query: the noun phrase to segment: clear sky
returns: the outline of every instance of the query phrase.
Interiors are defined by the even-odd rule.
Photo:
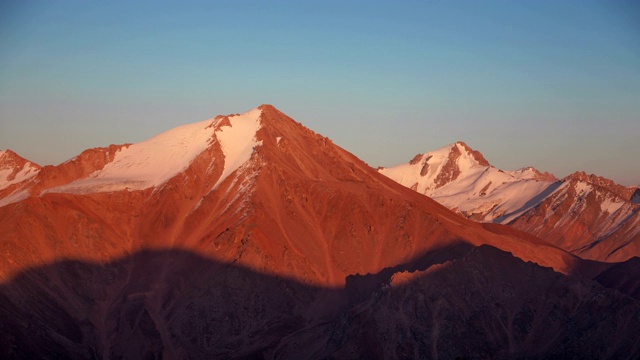
[[[530,165],[561,177],[579,169],[610,178],[625,185],[640,185],[640,3],[631,1],[344,1],[232,1],[228,2],[148,1],[29,1],[7,0],[0,2],[0,149],[8,148],[41,165],[61,163],[88,148],[128,142],[138,142],[177,125],[199,121],[220,114],[243,112],[267,102],[376,167],[408,162],[415,155],[460,140],[483,153],[492,164],[507,171]]]

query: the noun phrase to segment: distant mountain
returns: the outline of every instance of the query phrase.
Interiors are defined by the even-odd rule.
[[[7,203],[20,200],[18,195],[13,199],[7,199],[8,195],[13,194],[16,188],[21,184],[28,181],[38,174],[41,168],[39,165],[28,161],[21,157],[17,154],[10,150],[0,150],[0,206],[3,206],[3,200]]]
[[[623,261],[635,256],[640,256],[640,205],[634,200],[633,195],[638,190],[614,184],[611,180],[578,172],[563,178],[561,186],[519,217],[511,221],[510,225],[533,234],[584,258],[606,261]]]
[[[635,256],[640,256],[640,188],[622,186],[604,178],[579,172],[560,180],[548,173],[542,173],[531,167],[513,171],[504,171],[491,166],[481,153],[470,148],[461,141],[434,151],[416,155],[409,163],[389,168],[380,168],[379,172],[403,185],[433,198],[442,204],[466,217],[477,221],[507,224],[537,236],[584,258],[605,261],[623,261]]]
[[[632,358],[639,357],[640,304],[633,289],[610,278],[627,268],[584,260],[525,232],[497,224],[481,224],[463,218],[436,202],[386,178],[360,160],[267,104],[242,114],[228,115],[176,128],[137,144],[90,149],[62,165],[41,168],[35,175],[12,183],[0,202],[0,302],[0,358],[26,358],[400,358],[423,357],[457,358],[569,357]],[[460,178],[465,170],[451,166],[441,185]]]

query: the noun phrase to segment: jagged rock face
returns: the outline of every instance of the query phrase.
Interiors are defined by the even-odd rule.
[[[247,113],[220,117],[174,129],[139,144],[96,150],[47,171],[39,180],[21,184],[28,195],[0,206],[0,256],[7,261],[0,263],[0,348],[4,358],[147,358],[230,358],[237,357],[306,358],[405,355],[404,343],[414,351],[439,352],[457,337],[447,337],[434,347],[406,340],[406,324],[395,307],[412,305],[404,301],[419,301],[436,289],[416,278],[397,283],[404,273],[435,270],[458,258],[464,264],[475,248],[487,245],[513,254],[488,251],[475,267],[459,269],[460,283],[448,282],[455,308],[494,309],[485,322],[503,317],[488,294],[472,305],[463,280],[496,261],[507,269],[518,259],[531,262],[504,281],[522,294],[531,274],[548,273],[556,276],[551,286],[568,291],[567,297],[535,305],[534,310],[547,315],[545,306],[560,307],[574,294],[582,300],[600,293],[606,299],[574,312],[559,311],[569,319],[583,319],[583,312],[606,309],[611,316],[625,318],[629,327],[635,326],[637,302],[595,285],[590,279],[602,271],[588,270],[580,259],[527,234],[503,226],[474,223],[459,216],[431,200],[384,177],[351,154],[266,104]],[[478,337],[459,354],[511,354],[512,346],[523,353],[541,344],[532,338],[527,346],[496,339],[492,333],[468,333]],[[542,348],[545,354],[562,354],[577,341],[591,341],[591,335],[573,339],[555,318],[560,341]],[[475,311],[451,318],[441,326],[461,329]],[[523,302],[509,302],[510,289],[500,293],[510,313],[522,312]],[[421,310],[408,327],[418,334],[428,313]],[[398,329],[388,333],[375,330],[361,342],[358,327],[365,335],[369,325]],[[604,322],[591,330],[594,335],[611,333],[613,324]],[[636,354],[624,338],[611,349]],[[481,292],[480,284],[497,278],[493,271],[471,288]],[[576,290],[567,276],[580,278],[588,284]],[[421,287],[403,298],[408,283]],[[441,305],[438,300],[424,303],[427,310]],[[368,320],[362,323],[357,316],[365,308]],[[371,348],[373,343],[384,344],[382,349]]]
[[[39,165],[30,162],[26,160],[10,150],[0,151],[0,206],[4,204],[2,200],[17,192],[25,182],[28,182],[34,178],[39,172],[41,168]]]
[[[572,174],[566,177],[564,181],[570,181],[574,180],[590,184],[604,188],[610,192],[615,194],[620,197],[626,200],[631,200],[638,189],[633,187],[628,187],[617,184],[609,179],[592,174],[587,175],[584,171],[580,171]]]
[[[622,198],[606,188],[577,179],[570,176],[557,190],[541,201],[538,205],[511,222],[511,226],[529,232],[584,258],[605,261],[624,261],[632,257],[640,255],[640,206]]]
[[[408,164],[390,168],[379,169],[379,172],[408,187],[431,197],[447,207],[474,221],[504,223],[542,238],[573,253],[585,258],[603,261],[623,261],[640,254],[640,215],[638,202],[640,190],[634,187],[624,187],[604,178],[577,172],[560,181],[549,173],[542,173],[532,167],[506,172],[490,166],[483,157],[463,143],[458,142],[438,150],[417,156]]]
[[[30,162],[21,157],[11,150],[0,151],[0,190],[14,183],[21,182],[35,176],[40,169],[39,165]]]
[[[479,151],[471,149],[468,145],[463,142],[460,141],[456,143],[458,149],[463,149],[463,151],[471,155],[472,158],[481,166],[490,166],[490,164],[489,163]]]

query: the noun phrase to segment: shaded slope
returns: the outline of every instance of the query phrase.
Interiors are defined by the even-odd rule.
[[[622,190],[627,188],[612,185],[605,179],[593,176],[587,176],[582,173],[576,173],[565,178],[562,185],[532,208],[511,222],[511,226],[531,233],[584,258],[605,261],[623,261],[640,254],[640,206],[620,196],[631,196],[631,193],[625,194]]]
[[[509,282],[522,294],[528,281],[539,276],[553,280],[547,285],[579,302],[564,306],[565,297],[555,307],[564,317],[552,320],[560,333],[566,332],[561,323],[567,319],[581,319],[608,306],[626,321],[616,326],[605,320],[594,334],[620,330],[635,335],[630,329],[637,324],[635,300],[578,278],[591,278],[593,271],[583,272],[582,260],[537,238],[506,226],[479,224],[459,216],[438,203],[388,179],[346,151],[266,104],[259,110],[259,129],[245,132],[240,114],[213,118],[213,132],[201,152],[191,152],[181,171],[162,177],[162,182],[122,188],[122,179],[139,179],[129,171],[112,177],[110,164],[125,164],[116,155],[93,163],[96,157],[80,158],[49,170],[56,180],[33,182],[28,198],[0,207],[0,273],[2,281],[0,309],[5,320],[2,331],[7,357],[118,357],[225,358],[255,356],[288,358],[355,357],[346,352],[356,345],[355,354],[368,355],[372,344],[386,344],[374,353],[404,355],[405,334],[390,339],[383,333],[371,332],[371,341],[354,344],[360,309],[378,311],[366,304],[377,301],[396,273],[440,268],[434,265],[458,259],[465,264],[474,248],[488,245],[507,251],[528,264],[500,252],[481,259],[479,267],[455,271],[473,279],[493,262],[511,277],[488,270],[486,284]],[[499,355],[532,349],[516,342],[505,350],[504,341],[485,336],[478,330],[478,340],[458,354]],[[554,344],[529,340],[549,354],[564,354],[582,341],[591,341],[591,335],[559,335]],[[460,303],[469,305],[466,282],[447,284]],[[240,148],[225,146],[225,132],[242,132]],[[626,338],[611,346],[620,354],[636,354]],[[416,338],[407,345],[428,353],[442,351],[439,345],[425,348]],[[376,325],[398,328],[403,320],[394,315]],[[535,304],[535,311],[549,315],[544,304],[556,304],[553,299]],[[83,187],[93,173],[101,186]],[[464,318],[452,318],[450,328],[460,328]],[[479,297],[484,304],[498,290],[488,287],[492,292]],[[390,299],[389,312],[404,302]],[[514,301],[513,312],[519,312],[523,303]],[[587,302],[602,293],[604,302]],[[420,334],[423,316],[415,319]],[[470,282],[471,288],[479,290],[480,283]],[[489,316],[492,321],[503,316],[498,313]],[[91,169],[77,174],[70,169]],[[110,178],[99,176],[108,170]]]
[[[367,301],[350,309],[344,317],[331,324],[332,334],[330,344],[316,352],[317,357],[332,356],[339,358],[427,358],[452,359],[456,358],[493,359],[531,358],[540,359],[631,359],[636,357],[639,350],[637,324],[640,320],[637,301],[605,289],[594,283],[566,277],[530,263],[525,263],[491,247],[481,246],[461,258],[414,273],[397,273],[392,278],[390,288],[383,287]],[[624,308],[619,313],[615,308]]]
[[[190,358],[199,359],[249,357],[282,359],[357,358],[499,358],[530,357],[540,358],[629,359],[639,357],[640,302],[590,281],[564,276],[531,263],[525,263],[492,247],[482,246],[474,249],[462,248],[426,254],[412,262],[377,275],[378,282],[372,286],[366,277],[353,277],[345,288],[331,289],[304,284],[291,279],[263,274],[241,266],[219,263],[182,250],[144,251],[103,265],[77,261],[64,261],[26,271],[0,286],[0,357],[7,359],[36,358],[123,358]],[[163,266],[171,266],[171,273],[157,272]],[[454,254],[446,258],[441,257],[443,253]]]

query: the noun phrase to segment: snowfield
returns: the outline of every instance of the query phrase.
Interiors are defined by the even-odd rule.
[[[540,174],[534,169],[529,167],[513,171],[506,172],[489,165],[482,165],[469,151],[465,144],[454,143],[434,151],[428,152],[408,163],[393,167],[381,169],[380,173],[405,186],[431,197],[445,206],[469,216],[475,214],[482,215],[484,221],[493,221],[503,223],[507,223],[537,203],[531,199],[541,199],[556,189],[560,184],[554,181],[541,181],[535,177]],[[460,175],[451,181],[439,186],[437,181],[443,172],[451,172],[451,169],[444,169],[451,155],[457,151],[461,154],[455,161],[455,166]],[[429,169],[426,173],[422,169]]]
[[[254,147],[261,144],[254,137],[260,126],[261,110],[257,108],[243,114],[228,116],[230,125],[219,126],[223,118],[211,119],[191,124],[180,126],[160,134],[148,140],[121,149],[116,155],[114,160],[101,169],[84,178],[65,185],[50,189],[46,192],[78,193],[79,194],[127,190],[132,191],[158,187],[177,175],[185,171],[196,157],[215,142],[219,142],[224,154],[224,169],[218,183],[222,181],[249,159]]]

